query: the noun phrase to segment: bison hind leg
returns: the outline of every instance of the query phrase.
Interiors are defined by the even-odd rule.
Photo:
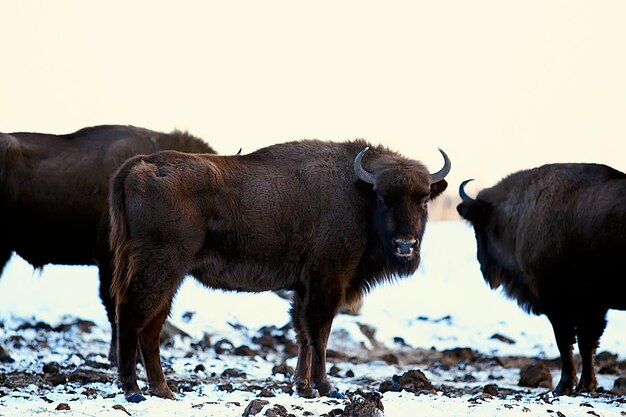
[[[135,273],[132,278],[124,299],[117,301],[118,350],[118,367],[119,379],[126,398],[129,402],[142,401],[143,396],[137,385],[137,378],[135,365],[137,356],[137,346],[140,346],[148,381],[150,394],[164,398],[173,399],[174,395],[169,388],[166,383],[160,361],[160,332],[163,324],[169,313],[173,297],[184,277],[184,273],[180,269],[172,268],[168,263],[151,262],[141,263],[142,268]]]
[[[582,317],[578,324],[578,342],[579,350],[582,362],[582,368],[580,381],[576,388],[576,392],[595,392],[597,388],[597,381],[596,377],[594,356],[599,343],[600,338],[606,326],[606,316],[607,310],[592,311]]]
[[[175,399],[174,395],[167,384],[162,371],[162,366],[160,360],[160,334],[164,323],[170,311],[171,303],[169,302],[162,307],[160,311],[151,318],[142,331],[140,338],[141,351],[144,358],[145,367],[149,385],[149,391],[151,395],[167,399]]]

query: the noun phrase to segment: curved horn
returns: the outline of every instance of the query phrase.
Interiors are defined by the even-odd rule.
[[[463,202],[473,202],[476,201],[472,198],[468,196],[464,189],[464,188],[469,182],[473,181],[473,179],[469,179],[462,182],[459,187],[459,194]]]
[[[446,153],[441,149],[439,149],[440,152],[444,158],[444,164],[443,168],[439,171],[430,175],[431,179],[431,183],[435,183],[440,181],[444,179],[446,175],[450,172],[451,166],[451,162]]]
[[[354,170],[358,178],[365,182],[370,184],[375,185],[376,179],[375,175],[365,170],[362,166],[361,162],[364,155],[369,149],[369,145],[359,152],[359,154],[355,157],[354,164]]]

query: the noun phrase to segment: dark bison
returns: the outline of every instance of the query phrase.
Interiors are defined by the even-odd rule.
[[[494,289],[502,285],[507,295],[517,300],[518,304],[527,312],[546,315],[552,324],[562,363],[561,377],[554,393],[572,393],[577,380],[572,350],[577,335],[582,364],[581,380],[576,387],[576,391],[594,391],[597,387],[594,365],[594,355],[605,326],[607,309],[626,309],[626,270],[624,266],[624,257],[626,253],[626,175],[605,165],[589,164],[553,164],[512,174],[493,187],[482,190],[473,200],[464,191],[465,181],[459,189],[463,202],[456,207],[461,216],[470,221],[474,228],[477,242],[477,255],[485,281]]]
[[[298,393],[303,396],[336,394],[326,376],[326,347],[334,315],[341,306],[356,301],[377,283],[412,274],[418,266],[420,245],[427,217],[427,203],[445,190],[450,163],[444,152],[445,167],[431,175],[423,165],[380,146],[370,148],[364,140],[340,143],[311,140],[274,145],[243,156],[188,155],[176,152],[165,152],[133,158],[123,165],[113,178],[111,188],[111,243],[115,253],[115,269],[112,288],[117,304],[119,379],[127,400],[135,402],[144,400],[136,380],[136,346],[140,341],[150,392],[159,397],[174,398],[164,378],[159,359],[159,331],[170,310],[172,299],[186,273],[193,276],[208,287],[249,292],[287,290],[294,291],[291,315],[299,346],[298,360],[294,377]]]
[[[0,134],[0,273],[14,251],[37,269],[47,264],[98,265],[100,278],[100,295],[113,329],[110,359],[115,362],[115,305],[110,293],[112,274],[112,254],[109,248],[108,189],[110,177],[125,160],[138,154],[146,154],[168,149],[189,152],[215,152],[203,141],[188,134],[177,131],[167,134],[130,126],[96,126],[83,129],[71,134],[61,135],[34,133],[20,133]]]

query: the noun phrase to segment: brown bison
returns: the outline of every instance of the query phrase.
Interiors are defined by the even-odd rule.
[[[34,133],[20,133],[0,134],[0,273],[14,251],[37,269],[47,264],[98,265],[100,278],[100,295],[113,330],[110,358],[114,363],[116,353],[115,305],[110,293],[112,274],[112,254],[109,248],[108,189],[110,177],[121,164],[130,157],[168,149],[189,152],[215,152],[203,141],[188,134],[177,131],[167,134],[130,126],[96,126],[83,129],[71,134],[61,135]]]
[[[159,358],[159,331],[170,310],[172,299],[185,275],[191,275],[208,287],[247,292],[290,290],[294,292],[291,315],[299,346],[298,360],[294,377],[298,393],[303,396],[336,394],[326,375],[326,347],[334,315],[341,306],[355,301],[378,283],[414,273],[420,261],[419,249],[427,218],[427,203],[445,190],[450,163],[444,152],[445,167],[431,175],[423,165],[380,146],[372,148],[363,140],[341,143],[308,140],[270,146],[247,155],[235,156],[191,155],[174,152],[165,152],[133,158],[123,165],[111,181],[111,242],[115,255],[115,269],[112,288],[117,304],[119,379],[127,401],[136,402],[144,400],[136,380],[136,345],[140,344],[151,394],[166,398],[174,398],[165,381]]]
[[[575,391],[594,391],[597,387],[594,365],[594,355],[605,326],[607,309],[626,309],[626,272],[623,261],[626,250],[626,175],[605,165],[589,164],[553,164],[512,174],[493,187],[482,190],[473,200],[464,191],[465,181],[459,189],[463,202],[456,207],[461,216],[470,221],[474,228],[477,242],[477,255],[485,281],[494,289],[502,285],[507,295],[515,299],[524,310],[538,315],[545,314],[551,322],[562,361],[562,373],[554,393],[572,393],[577,379],[571,348],[577,337],[582,363],[582,375]]]

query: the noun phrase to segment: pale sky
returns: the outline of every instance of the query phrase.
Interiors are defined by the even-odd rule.
[[[245,153],[274,143],[303,138],[346,140],[360,137],[386,145],[424,163],[434,172],[442,166],[438,146],[447,151],[453,162],[448,193],[455,194],[460,180],[473,177],[480,186],[489,186],[510,172],[550,162],[600,162],[626,172],[626,1],[466,1],[292,1],[22,1],[0,3],[0,132],[27,131],[67,133],[96,124],[131,124],[157,130],[183,129],[206,140],[220,153],[233,154],[241,147]]]

